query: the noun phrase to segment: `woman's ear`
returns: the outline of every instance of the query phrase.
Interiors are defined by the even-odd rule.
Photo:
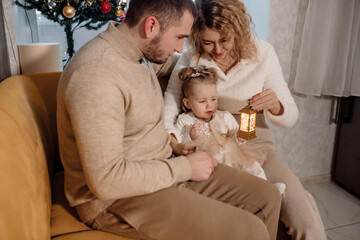
[[[190,106],[187,98],[183,98],[183,103],[186,108],[190,110],[192,108]]]
[[[158,21],[156,17],[154,16],[150,16],[145,19],[145,36],[148,38],[152,38],[156,36],[157,36],[160,31],[160,26]]]

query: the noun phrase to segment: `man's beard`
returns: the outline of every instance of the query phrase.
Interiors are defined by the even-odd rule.
[[[160,49],[160,45],[161,33],[159,33],[149,44],[145,49],[143,53],[146,59],[147,59],[151,62],[158,64],[160,64],[164,63],[166,59],[161,59],[161,58],[164,54],[165,53],[161,50]]]

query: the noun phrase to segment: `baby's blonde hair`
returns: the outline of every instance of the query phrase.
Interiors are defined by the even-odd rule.
[[[190,91],[192,87],[193,86],[198,83],[215,84],[216,86],[217,82],[218,76],[216,71],[215,68],[207,68],[203,66],[200,66],[195,68],[191,67],[185,67],[178,73],[179,79],[183,81],[182,88],[182,98],[188,98]],[[191,111],[183,104],[182,106],[182,110],[186,112],[187,112]]]

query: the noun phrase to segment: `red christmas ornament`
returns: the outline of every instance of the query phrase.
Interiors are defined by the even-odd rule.
[[[127,11],[123,10],[121,16],[120,15],[120,20],[123,21],[125,20],[126,12]]]
[[[101,1],[101,12],[106,13],[108,13],[111,9],[111,4],[107,1]]]

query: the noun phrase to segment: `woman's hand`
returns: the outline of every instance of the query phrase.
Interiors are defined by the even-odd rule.
[[[259,111],[264,110],[268,110],[274,115],[282,115],[284,110],[282,105],[279,101],[274,91],[270,89],[267,89],[257,94],[250,99],[250,106],[255,110]]]
[[[194,140],[198,138],[200,134],[201,128],[201,123],[197,123],[199,124],[194,124],[191,128],[189,134],[191,139]]]

